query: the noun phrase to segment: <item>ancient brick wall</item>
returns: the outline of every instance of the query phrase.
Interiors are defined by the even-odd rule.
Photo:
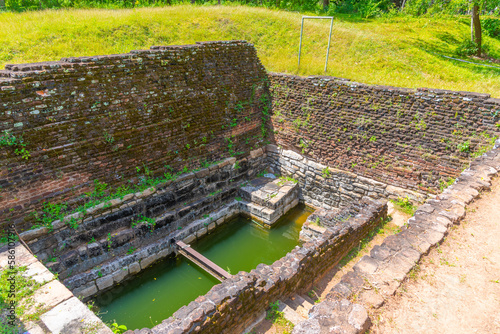
[[[358,175],[398,187],[407,188],[420,192],[436,192],[463,170],[473,157],[493,145],[492,137],[499,134],[500,101],[485,94],[424,89],[408,89],[365,85],[331,77],[302,77],[280,74],[269,74],[273,103],[272,125],[276,144],[284,149],[293,150],[329,167],[352,172]]]
[[[0,72],[0,136],[18,141],[22,137],[26,146],[14,145],[0,146],[0,220],[13,220],[21,230],[31,227],[28,213],[40,209],[42,202],[70,202],[89,189],[94,179],[108,183],[110,187],[137,181],[146,171],[150,176],[162,175],[168,165],[172,170],[193,169],[205,161],[213,161],[235,155],[242,155],[263,144],[266,130],[264,124],[268,107],[267,76],[253,46],[244,41],[198,43],[194,45],[159,47],[117,55],[74,58],[64,58],[60,61],[21,65],[7,65],[5,70]],[[29,157],[20,153],[23,148],[30,153]]]

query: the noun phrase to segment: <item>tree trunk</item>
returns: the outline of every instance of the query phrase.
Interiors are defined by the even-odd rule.
[[[476,4],[473,5],[472,16],[472,20],[474,28],[474,40],[477,45],[478,49],[476,55],[480,57],[482,52],[481,48],[482,40],[482,36],[480,19],[479,14],[479,6]]]
[[[5,8],[5,0],[0,0],[0,9],[3,8]]]
[[[402,11],[404,9],[406,2],[406,0],[403,0],[400,10]]]
[[[323,0],[323,10],[326,11],[328,9],[329,5],[329,0]]]

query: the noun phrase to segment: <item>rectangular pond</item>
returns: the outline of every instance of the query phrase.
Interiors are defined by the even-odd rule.
[[[189,261],[179,256],[175,258],[171,257],[158,263],[138,274],[134,279],[121,283],[110,290],[94,298],[95,304],[98,308],[99,316],[106,322],[116,322],[121,325],[126,325],[128,329],[151,328],[170,316],[181,307],[188,304],[199,296],[207,293],[219,281]],[[224,269],[233,274],[243,270],[248,272],[256,267],[259,263],[270,264],[282,257],[299,244],[299,235],[302,225],[311,213],[310,209],[303,205],[299,204],[282,217],[271,229],[265,229],[251,222],[251,220],[240,216],[234,219],[197,242],[190,244],[193,248]]]

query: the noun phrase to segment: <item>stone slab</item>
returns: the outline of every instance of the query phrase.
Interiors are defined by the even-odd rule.
[[[98,327],[93,333],[102,334],[112,334],[112,331],[103,324],[101,320],[80,301],[75,297],[73,297],[68,300],[63,302],[41,316],[40,318],[44,325],[54,334],[78,334],[85,333],[85,330],[92,327]]]

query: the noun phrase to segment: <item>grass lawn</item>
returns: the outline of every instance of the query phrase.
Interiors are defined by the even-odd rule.
[[[34,12],[0,14],[0,69],[9,63],[22,63],[55,60],[68,56],[83,56],[124,53],[134,49],[148,48],[152,45],[187,44],[197,41],[243,39],[255,44],[260,58],[269,71],[309,75],[323,74],[329,24],[328,20],[306,20],[301,66],[297,72],[297,59],[301,14],[253,7],[233,6],[183,6],[113,10],[54,10]],[[470,36],[470,22],[468,17],[422,18],[382,18],[371,20],[360,20],[347,16],[340,16],[334,21],[332,43],[327,74],[366,83],[408,87],[427,87],[488,93],[500,98],[500,64],[492,64],[498,68],[483,67],[445,58],[439,55],[453,56],[453,52],[461,40]],[[500,59],[500,40],[485,37],[485,41],[490,47],[492,56]]]

